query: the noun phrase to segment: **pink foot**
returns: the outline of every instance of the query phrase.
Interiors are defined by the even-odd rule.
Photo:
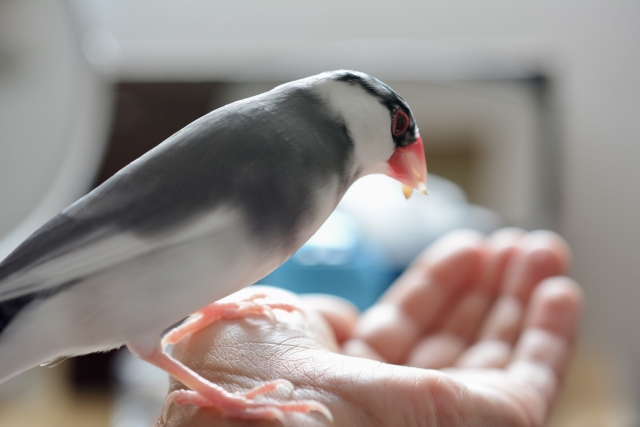
[[[319,412],[325,416],[328,420],[333,421],[332,415],[328,408],[319,402],[307,400],[266,403],[256,402],[251,398],[274,390],[279,386],[285,386],[292,389],[291,383],[285,380],[277,380],[257,387],[247,392],[222,396],[215,389],[208,397],[201,393],[189,390],[177,390],[170,393],[166,400],[162,420],[166,420],[168,409],[172,403],[180,405],[192,404],[201,408],[215,408],[222,416],[247,420],[278,420],[284,424],[284,413],[301,413],[305,414],[314,411]]]
[[[234,319],[252,315],[261,315],[274,318],[272,309],[281,309],[289,312],[301,310],[292,305],[280,303],[274,304],[254,302],[265,297],[265,295],[258,294],[237,303],[214,303],[197,312],[183,324],[167,333],[161,341],[161,346],[150,350],[147,342],[130,342],[126,344],[132,352],[142,359],[163,370],[192,390],[178,390],[170,393],[165,404],[163,415],[164,419],[171,404],[175,403],[180,405],[191,404],[205,408],[214,408],[224,416],[249,420],[279,420],[284,423],[284,413],[308,413],[314,411],[319,412],[332,422],[332,415],[328,408],[319,402],[308,400],[277,402],[268,403],[254,401],[255,397],[275,390],[279,387],[285,387],[293,391],[293,386],[289,381],[283,380],[272,381],[251,389],[244,393],[229,393],[219,386],[203,378],[195,372],[167,354],[163,350],[166,345],[176,343],[186,336],[222,319]]]
[[[252,399],[259,395],[268,393],[275,390],[279,387],[286,388],[291,391],[295,388],[292,383],[286,380],[281,379],[269,382],[251,389],[243,394],[244,397],[248,399]]]
[[[280,309],[288,312],[301,311],[300,309],[290,304],[280,303],[259,303],[255,301],[268,297],[264,294],[256,294],[244,300],[237,302],[224,303],[216,302],[209,305],[190,316],[184,323],[168,332],[162,339],[161,344],[163,349],[170,344],[175,344],[187,336],[214,323],[219,320],[227,320],[240,318],[252,315],[261,315],[274,319],[273,309]]]

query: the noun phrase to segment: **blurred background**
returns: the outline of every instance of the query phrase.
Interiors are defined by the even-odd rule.
[[[299,291],[314,291],[320,283],[366,308],[423,247],[449,230],[465,226],[488,232],[502,225],[551,229],[565,236],[575,251],[572,275],[584,286],[588,302],[579,351],[562,400],[552,419],[552,426],[637,426],[640,397],[640,261],[640,167],[640,1],[611,1],[350,1],[237,0],[233,1],[0,0],[0,259],[49,218],[183,126],[221,105],[271,89],[277,84],[331,69],[347,68],[368,72],[393,86],[411,104],[426,145],[431,196],[404,200],[398,185],[379,176],[357,182],[336,213],[303,249],[264,281]],[[36,368],[0,386],[0,426],[151,426],[166,391],[166,378],[123,352],[78,357],[51,368]],[[409,229],[387,219],[400,215],[418,225]]]

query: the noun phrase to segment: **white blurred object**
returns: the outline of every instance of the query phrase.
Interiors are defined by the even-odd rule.
[[[87,191],[99,166],[110,122],[112,94],[110,84],[91,68],[80,52],[80,39],[74,32],[74,26],[67,7],[63,1],[9,0],[0,2],[0,261],[27,237],[50,218]],[[31,370],[0,385],[0,400],[15,399],[32,389],[37,382],[38,371]]]
[[[106,73],[111,73],[116,71],[120,65],[121,57],[121,49],[118,41],[111,32],[103,29],[92,29],[83,36],[82,41],[82,51],[85,56],[91,65],[98,71]]]
[[[75,32],[73,20],[65,3],[61,1],[10,0],[0,3],[0,56],[6,58],[0,69],[0,260],[7,255],[30,234],[58,212],[81,196],[88,190],[100,164],[110,122],[112,95],[110,84],[88,64],[81,52],[81,36]]]
[[[341,210],[350,214],[357,220],[366,237],[386,250],[395,267],[404,268],[429,244],[437,238],[449,231],[458,228],[467,227],[486,232],[492,231],[500,226],[502,222],[498,215],[487,209],[469,204],[462,189],[452,182],[440,177],[430,174],[428,178],[429,196],[416,193],[408,200],[403,196],[400,184],[396,181],[383,175],[373,175],[362,178],[350,188],[338,206]]]
[[[169,378],[167,374],[159,369],[135,357],[128,350],[123,349],[118,355],[114,365],[117,382],[117,396],[114,403],[111,423],[111,427],[146,427],[154,425],[162,409],[169,387]]]

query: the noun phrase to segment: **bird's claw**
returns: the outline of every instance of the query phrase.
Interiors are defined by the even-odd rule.
[[[250,420],[277,420],[285,424],[284,413],[300,413],[319,412],[330,421],[334,422],[332,414],[326,406],[316,401],[307,400],[266,403],[254,401],[255,397],[275,390],[279,387],[284,387],[293,391],[293,386],[288,380],[276,380],[256,387],[244,393],[240,393],[227,397],[216,396],[210,400],[203,394],[190,390],[175,390],[168,395],[163,411],[162,419],[166,423],[168,411],[172,403],[179,405],[192,404],[201,408],[215,408],[222,416]]]
[[[209,305],[198,311],[192,315],[183,323],[170,331],[162,338],[161,343],[163,349],[170,344],[175,344],[187,336],[214,323],[219,320],[229,320],[241,318],[251,315],[264,315],[272,321],[276,319],[274,311],[276,309],[292,312],[297,311],[304,315],[303,310],[293,304],[283,303],[270,303],[256,302],[257,300],[266,299],[269,295],[258,293],[237,302],[216,302]]]

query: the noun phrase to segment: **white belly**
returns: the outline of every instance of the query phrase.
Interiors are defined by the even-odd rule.
[[[33,303],[16,316],[0,337],[0,381],[23,370],[59,356],[79,355],[118,347],[132,340],[160,338],[161,332],[201,308],[259,280],[281,264],[318,229],[336,205],[321,199],[317,205],[321,207],[296,237],[294,247],[284,248],[277,242],[258,242],[249,236],[241,215],[224,212],[214,213],[191,224],[181,236],[189,235],[189,239],[171,240],[171,245],[157,246],[154,251],[135,257],[92,274],[56,294],[41,301]],[[335,199],[335,187],[323,195]]]
[[[289,256],[275,245],[271,249],[253,241],[246,235],[241,221],[234,221],[213,233],[137,257],[75,283],[58,294],[26,307],[3,332],[0,341],[0,382],[4,379],[5,368],[9,375],[60,356],[79,355],[118,347],[138,337],[160,336],[161,332],[197,310],[259,280],[283,262]]]

